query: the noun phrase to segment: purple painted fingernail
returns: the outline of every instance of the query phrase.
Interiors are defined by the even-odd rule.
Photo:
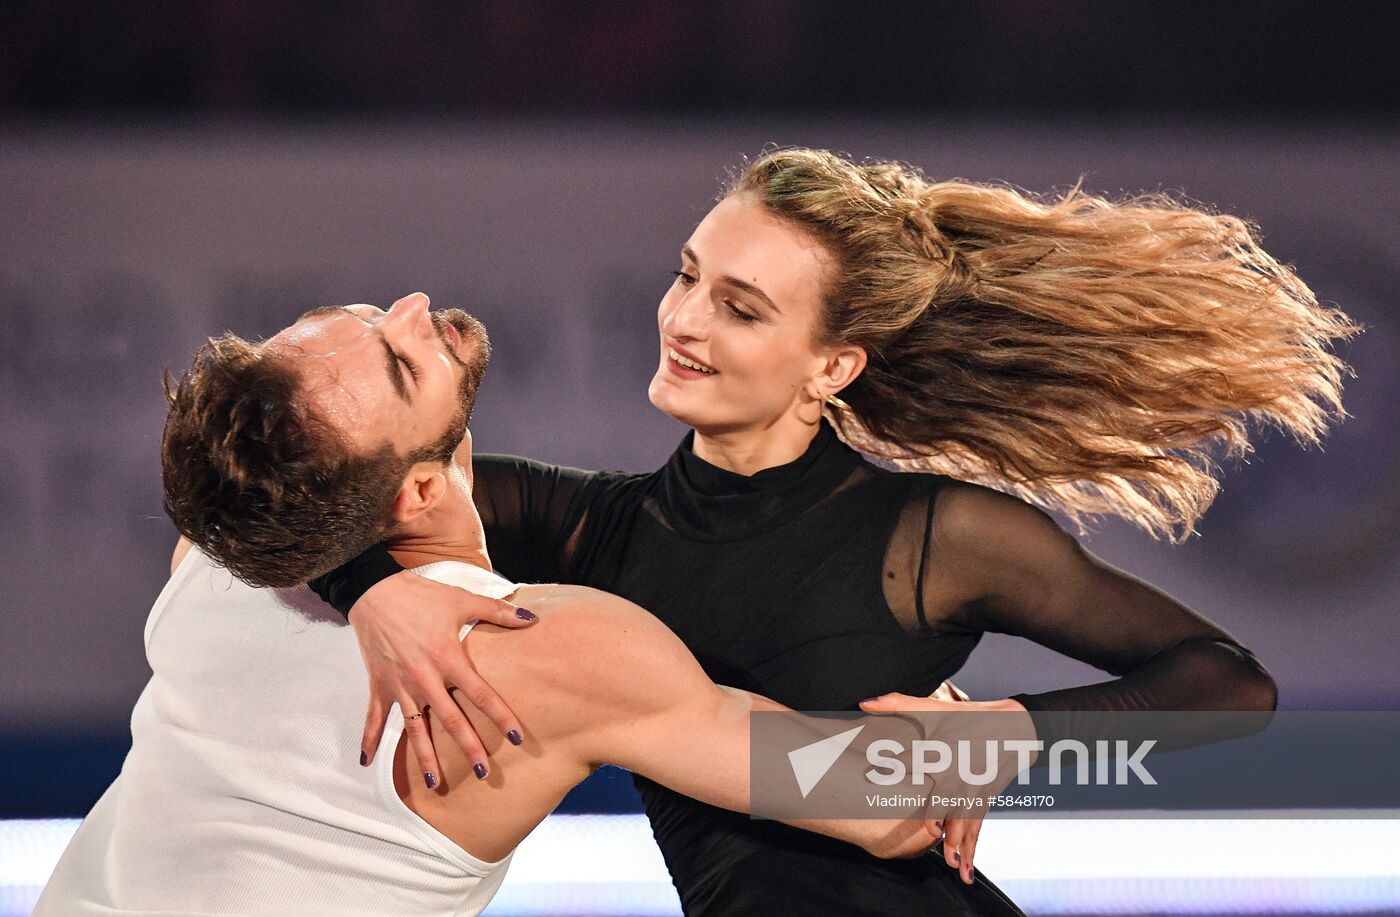
[[[960,852],[955,851],[954,854],[955,862],[961,863],[961,857]]]
[[[473,771],[478,779],[483,780],[487,777],[487,770],[486,765],[479,763],[473,765]]]
[[[428,789],[434,789],[438,783],[436,776],[431,772],[426,772],[424,775],[425,783]]]
[[[534,621],[537,617],[534,613],[524,608],[517,608],[516,613],[517,618],[527,621]]]
[[[367,766],[368,760],[367,752],[361,749],[359,761],[361,767]]]
[[[520,746],[524,739],[518,730],[511,729],[506,735],[507,739],[515,746]]]

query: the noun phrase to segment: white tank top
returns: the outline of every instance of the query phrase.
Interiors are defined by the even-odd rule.
[[[353,633],[344,619],[305,586],[289,589],[253,589],[191,548],[155,602],[145,628],[145,644],[153,675],[132,712],[133,745],[119,776],[82,822],[38,902],[35,917],[91,915],[328,914],[477,915],[498,890],[511,857],[488,863],[468,854],[410,810],[394,790],[393,763],[404,720],[395,704],[372,766],[359,767],[358,750],[369,685]],[[497,599],[513,593],[515,585],[477,566],[449,561],[417,568],[426,577]]]

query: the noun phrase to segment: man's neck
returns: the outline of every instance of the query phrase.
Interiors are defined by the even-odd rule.
[[[443,561],[459,561],[492,570],[481,521],[464,480],[452,482],[443,498],[420,518],[388,540],[387,547],[396,561],[407,569]]]
[[[467,549],[455,550],[443,545],[421,545],[406,546],[390,541],[388,548],[395,561],[406,569],[412,569],[434,563],[445,561],[455,561],[467,563],[489,571],[494,570],[484,545],[475,550]]]

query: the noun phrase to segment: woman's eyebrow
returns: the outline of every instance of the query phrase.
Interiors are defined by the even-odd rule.
[[[776,313],[781,314],[781,310],[777,307],[770,297],[754,284],[744,281],[731,275],[722,275],[719,280],[744,292],[759,300],[771,310]],[[681,250],[682,256],[693,262],[699,268],[700,260],[691,246],[687,244]]]

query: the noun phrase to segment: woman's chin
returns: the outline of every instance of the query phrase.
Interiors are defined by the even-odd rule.
[[[649,385],[648,396],[651,403],[655,408],[685,426],[694,427],[703,412],[703,406],[690,404],[691,399],[686,397],[676,389],[675,385],[663,377],[666,370],[662,369]]]

